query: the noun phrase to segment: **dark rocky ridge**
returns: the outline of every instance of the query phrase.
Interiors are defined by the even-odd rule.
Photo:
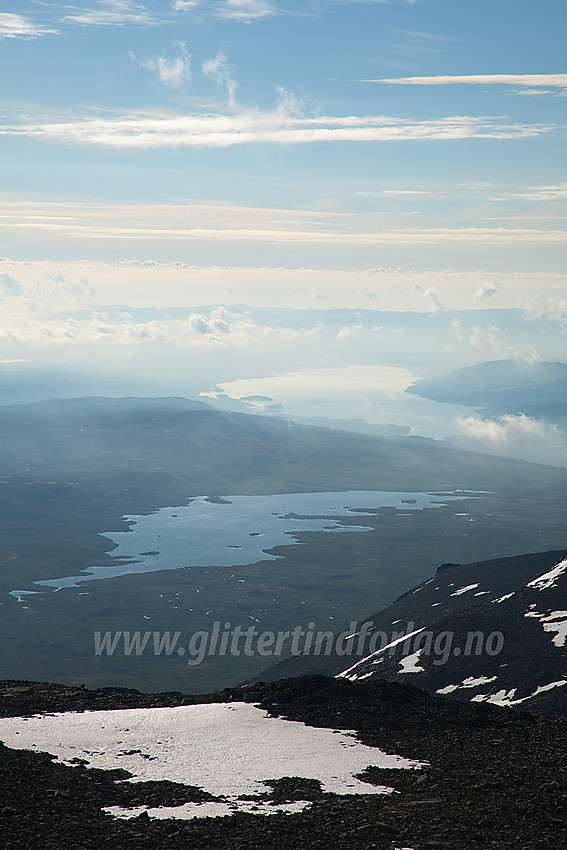
[[[567,549],[461,565],[441,565],[435,576],[403,594],[392,605],[365,619],[373,624],[373,631],[364,642],[365,652],[357,654],[357,637],[352,644],[352,654],[339,654],[346,645],[344,641],[337,640],[330,654],[297,656],[281,662],[263,673],[261,679],[272,681],[285,677],[320,673],[336,675],[357,664],[353,674],[415,684],[431,692],[453,685],[460,685],[465,679],[494,678],[492,682],[457,688],[449,696],[468,701],[479,695],[493,696],[503,690],[508,693],[515,689],[512,700],[531,696],[538,688],[565,679],[567,670],[567,647],[553,644],[553,633],[544,630],[542,622],[531,614],[567,611],[567,571],[558,577],[553,587],[539,590],[528,584],[567,558]],[[409,647],[402,642],[377,663],[375,658],[362,661],[369,654],[370,636],[381,631],[389,636],[422,628],[432,633],[432,644],[438,636],[448,632],[452,635],[452,646],[459,652],[446,657],[433,651],[421,654],[418,661],[424,672],[402,673],[401,660],[413,651],[415,639]],[[525,700],[521,705],[522,709],[567,716],[567,686],[553,688]],[[503,648],[493,656],[484,651],[476,655],[477,643],[471,644],[472,654],[465,653],[468,635],[481,631],[485,638],[499,632],[503,637]],[[478,584],[466,593],[455,595],[456,590]],[[508,600],[496,601],[510,594]]]
[[[342,797],[324,793],[304,779],[272,783],[273,800],[314,799],[312,806],[300,814],[264,816],[241,814],[230,817],[187,821],[150,819],[145,815],[123,822],[101,812],[101,806],[126,802],[114,782],[124,778],[123,771],[105,771],[61,765],[45,754],[0,747],[3,800],[0,810],[0,839],[4,848],[84,849],[89,848],[181,848],[239,850],[246,848],[358,848],[388,850],[407,846],[419,850],[477,850],[554,850],[565,845],[567,831],[567,721],[492,706],[460,703],[432,696],[414,687],[381,681],[358,683],[315,676],[257,685],[247,689],[235,688],[200,697],[178,694],[144,694],[128,689],[88,690],[44,683],[0,682],[0,707],[5,716],[37,712],[246,700],[260,705],[272,714],[322,727],[354,729],[365,744],[428,762],[429,766],[415,771],[366,770],[364,780],[397,788],[395,795]],[[128,805],[166,803],[200,794],[197,789],[179,787],[178,783],[141,783],[134,786]]]

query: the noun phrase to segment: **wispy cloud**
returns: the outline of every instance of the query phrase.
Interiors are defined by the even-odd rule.
[[[231,109],[237,110],[236,95],[238,84],[234,79],[227,65],[227,58],[221,50],[214,59],[209,59],[202,63],[202,70],[204,75],[213,79],[218,86],[223,86],[226,88],[228,103]]]
[[[489,245],[560,244],[567,243],[567,232],[558,230],[515,229],[497,228],[455,228],[387,230],[380,232],[348,232],[335,230],[323,231],[268,228],[259,227],[252,229],[241,227],[228,229],[195,227],[174,229],[165,227],[87,226],[76,224],[65,224],[34,222],[14,224],[2,222],[0,228],[18,227],[24,229],[47,229],[51,232],[64,231],[77,238],[88,239],[113,239],[128,240],[139,239],[182,240],[193,239],[201,241],[280,243],[374,245],[436,245],[454,243],[472,243]],[[431,290],[427,293],[435,303],[436,299],[435,291]]]
[[[41,232],[72,239],[180,240],[257,242],[272,243],[369,245],[419,245],[470,244],[474,245],[559,244],[567,242],[566,230],[522,227],[391,227],[381,219],[368,220],[349,213],[323,211],[259,208],[217,203],[125,205],[79,204],[54,205],[6,203],[0,221],[0,229],[19,230],[23,233]]]
[[[416,189],[386,189],[379,191],[358,191],[354,194],[358,196],[379,198],[398,197],[404,198],[406,197],[429,198],[445,196],[450,192],[442,190]]]
[[[218,16],[225,19],[240,21],[250,21],[254,19],[273,15],[276,11],[274,4],[260,0],[226,0],[225,2],[218,4],[217,11]]]
[[[199,18],[247,23],[254,20],[268,17],[278,14],[280,10],[275,3],[268,0],[209,0],[205,3],[200,0],[176,0],[172,4],[173,11],[184,12],[195,12]]]
[[[501,84],[535,88],[544,86],[567,89],[567,74],[491,74],[489,75],[454,75],[420,76],[374,79],[376,80],[364,80],[364,82],[371,82],[402,85],[421,85],[426,86],[456,84],[479,85],[486,85]]]
[[[281,144],[286,145],[319,142],[367,142],[484,139],[514,139],[538,136],[553,130],[553,125],[509,123],[490,117],[457,116],[428,120],[415,120],[384,116],[305,117],[295,114],[293,100],[285,97],[274,110],[241,111],[237,114],[193,114],[168,117],[159,116],[133,115],[117,119],[79,118],[74,120],[7,126],[0,130],[0,135],[25,136],[51,142],[103,146],[117,149],[191,147],[225,147],[255,143]]]
[[[146,8],[130,0],[102,0],[96,8],[82,10],[65,16],[60,20],[64,23],[70,23],[80,25],[91,25],[104,26],[108,25],[135,24],[146,26],[160,24],[159,20],[155,19]]]
[[[382,194],[386,196],[397,196],[420,195],[428,195],[432,193],[422,190],[414,190],[406,189],[404,190],[384,190]]]
[[[18,14],[8,13],[0,13],[0,38],[14,38],[31,39],[39,36],[51,34],[58,34],[57,30],[41,26]]]
[[[514,354],[514,350],[509,346],[502,343],[498,336],[498,328],[494,327],[484,328],[480,324],[476,324],[469,326],[464,326],[458,318],[454,317],[449,324],[449,329],[451,336],[455,338],[461,346],[483,353],[486,360],[487,353],[494,354],[502,358],[507,358]],[[481,284],[479,291],[486,286],[490,286],[490,284]],[[479,290],[475,295],[475,301],[478,301],[477,295]]]
[[[417,38],[428,40],[439,41],[447,41],[451,40],[449,36],[430,33],[412,30],[403,29],[399,29],[395,31],[400,34],[412,37]]]
[[[563,200],[567,199],[567,183],[561,183],[557,184],[529,187],[525,192],[515,193],[507,197],[513,197],[522,198],[526,200],[549,201]]]
[[[162,57],[151,58],[142,63],[142,67],[148,70],[155,71],[158,75],[160,81],[171,88],[180,89],[191,82],[191,57],[187,51],[185,44],[180,43],[180,54],[177,58],[169,59]]]

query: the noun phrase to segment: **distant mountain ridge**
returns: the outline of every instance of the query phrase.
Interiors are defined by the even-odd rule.
[[[7,475],[17,474],[19,467],[14,461],[14,454],[20,445],[32,474],[62,475],[61,469],[69,465],[69,474],[75,474],[77,452],[84,453],[92,445],[93,456],[105,439],[105,457],[97,455],[97,476],[109,458],[112,475],[121,461],[129,461],[134,451],[141,465],[136,469],[145,474],[158,466],[156,452],[160,454],[160,467],[173,462],[175,474],[179,471],[179,452],[190,458],[193,473],[202,467],[210,485],[227,491],[233,477],[241,484],[261,477],[263,489],[274,477],[274,466],[286,468],[285,492],[304,490],[306,478],[313,489],[329,486],[341,468],[345,470],[350,486],[366,489],[377,486],[382,489],[445,489],[451,485],[474,489],[494,488],[504,475],[509,482],[517,475],[522,478],[531,465],[533,481],[536,466],[521,461],[483,456],[451,447],[445,443],[417,437],[380,437],[333,430],[255,415],[215,410],[205,402],[177,397],[154,398],[89,396],[84,398],[52,399],[18,405],[0,406],[0,451]],[[563,472],[537,467],[543,478],[563,478]],[[120,430],[136,427],[125,442],[119,435]],[[317,475],[307,475],[306,470],[317,465]],[[219,473],[212,476],[209,470],[214,461]],[[52,455],[46,455],[44,447],[47,442],[51,445]]]
[[[416,381],[405,392],[436,401],[483,407],[495,412],[525,412],[525,408],[552,404],[567,403],[567,364],[560,362],[532,361],[519,358],[484,362],[477,365],[463,368],[444,376]]]
[[[24,412],[32,415],[36,413],[42,416],[49,416],[55,414],[71,416],[75,413],[82,416],[86,412],[91,414],[112,415],[116,412],[127,410],[138,411],[190,411],[211,409],[210,405],[203,401],[176,396],[154,397],[145,397],[131,396],[119,397],[92,395],[75,397],[46,399],[20,404],[4,405],[0,408],[1,415],[13,413],[17,414]]]

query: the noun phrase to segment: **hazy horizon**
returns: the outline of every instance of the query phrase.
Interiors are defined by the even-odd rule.
[[[11,87],[0,125],[6,170],[0,224],[0,378],[9,370],[46,369],[75,375],[77,396],[114,384],[117,394],[210,396],[223,392],[234,409],[241,397],[264,395],[273,401],[256,412],[313,419],[359,419],[437,439],[456,438],[463,447],[567,466],[565,422],[510,410],[486,422],[470,408],[419,399],[404,392],[414,382],[491,360],[566,361],[567,304],[563,106],[567,89],[561,21],[565,4],[522,2],[513,12],[485,0],[457,8],[450,0],[396,0],[392,2],[249,0],[162,3],[115,0],[44,5],[24,0],[15,11],[0,12],[0,36]]]

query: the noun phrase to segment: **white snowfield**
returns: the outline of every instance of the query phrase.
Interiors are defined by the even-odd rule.
[[[162,818],[229,815],[239,811],[270,813],[278,811],[298,811],[309,803],[276,805],[260,801],[238,801],[238,795],[262,793],[271,790],[262,780],[296,776],[320,780],[325,791],[341,794],[360,794],[391,793],[393,789],[367,784],[353,777],[370,765],[387,768],[420,768],[424,764],[357,743],[352,732],[309,727],[302,723],[271,717],[262,709],[248,703],[231,703],[178,707],[69,713],[0,719],[0,738],[9,747],[49,752],[67,764],[75,758],[85,759],[90,767],[108,769],[120,767],[132,772],[131,782],[165,779],[198,787],[224,799],[221,803],[190,803],[177,807],[123,809],[109,806],[110,813],[123,817],[134,817],[146,810],[150,816]]]
[[[557,580],[567,569],[567,559],[558,564],[551,570],[546,573],[527,583],[527,587],[533,587],[539,590],[545,590],[557,586]]]

